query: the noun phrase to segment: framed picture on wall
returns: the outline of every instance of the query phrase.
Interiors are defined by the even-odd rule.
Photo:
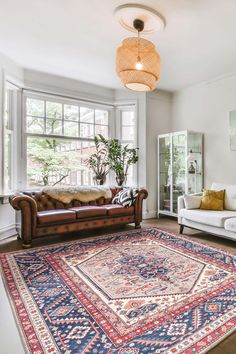
[[[230,126],[230,149],[234,151],[236,151],[236,109],[235,111],[231,111],[230,114],[229,120]]]

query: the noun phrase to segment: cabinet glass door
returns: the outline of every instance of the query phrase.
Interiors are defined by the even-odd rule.
[[[170,212],[171,210],[171,177],[172,179],[171,172],[172,174],[171,167],[171,142],[169,134],[168,136],[162,137],[159,138],[159,191],[160,195],[159,204],[159,210]]]
[[[172,196],[172,209],[174,213],[177,213],[177,205],[178,197],[184,194],[185,193],[186,173],[185,168],[186,170],[186,149],[187,137],[185,133],[174,133],[172,136],[172,184],[173,182],[172,189],[173,187]]]
[[[202,188],[203,180],[202,174],[203,170],[202,159],[202,134],[198,133],[191,133],[191,131],[188,135],[188,139],[187,154],[188,158],[187,169],[187,191],[189,194],[194,193],[201,192]]]

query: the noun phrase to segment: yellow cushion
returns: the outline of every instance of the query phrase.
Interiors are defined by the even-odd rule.
[[[200,209],[211,210],[217,210],[221,211],[224,210],[224,200],[225,190],[216,191],[214,190],[205,190],[201,201]]]

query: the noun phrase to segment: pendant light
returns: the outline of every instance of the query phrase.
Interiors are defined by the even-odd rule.
[[[137,33],[137,37],[131,37],[124,39],[121,45],[117,50],[116,57],[116,71],[121,81],[126,88],[135,91],[151,91],[155,89],[157,81],[160,79],[160,56],[152,42],[140,37],[140,33],[150,33],[156,30],[164,27],[164,19],[152,9],[138,5],[124,5],[118,9],[119,17],[119,21],[122,26],[131,31]],[[137,15],[141,17],[134,18],[131,27],[130,18]],[[131,9],[134,11],[131,13],[129,12],[127,17],[127,9]],[[142,20],[145,16],[146,21]],[[142,12],[146,12],[143,16]]]

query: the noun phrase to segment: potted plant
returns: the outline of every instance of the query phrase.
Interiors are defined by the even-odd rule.
[[[94,140],[95,144],[95,150],[96,150],[86,161],[87,166],[94,172],[94,179],[95,183],[99,185],[103,185],[105,183],[107,174],[108,174],[109,170],[108,151],[106,147],[102,141],[98,136],[95,136]]]
[[[118,186],[122,186],[126,181],[129,167],[134,164],[138,161],[138,148],[130,148],[128,144],[123,147],[118,139],[107,139],[100,135],[99,136],[103,144],[107,147],[108,159],[110,169],[114,171],[116,175],[116,181]]]

